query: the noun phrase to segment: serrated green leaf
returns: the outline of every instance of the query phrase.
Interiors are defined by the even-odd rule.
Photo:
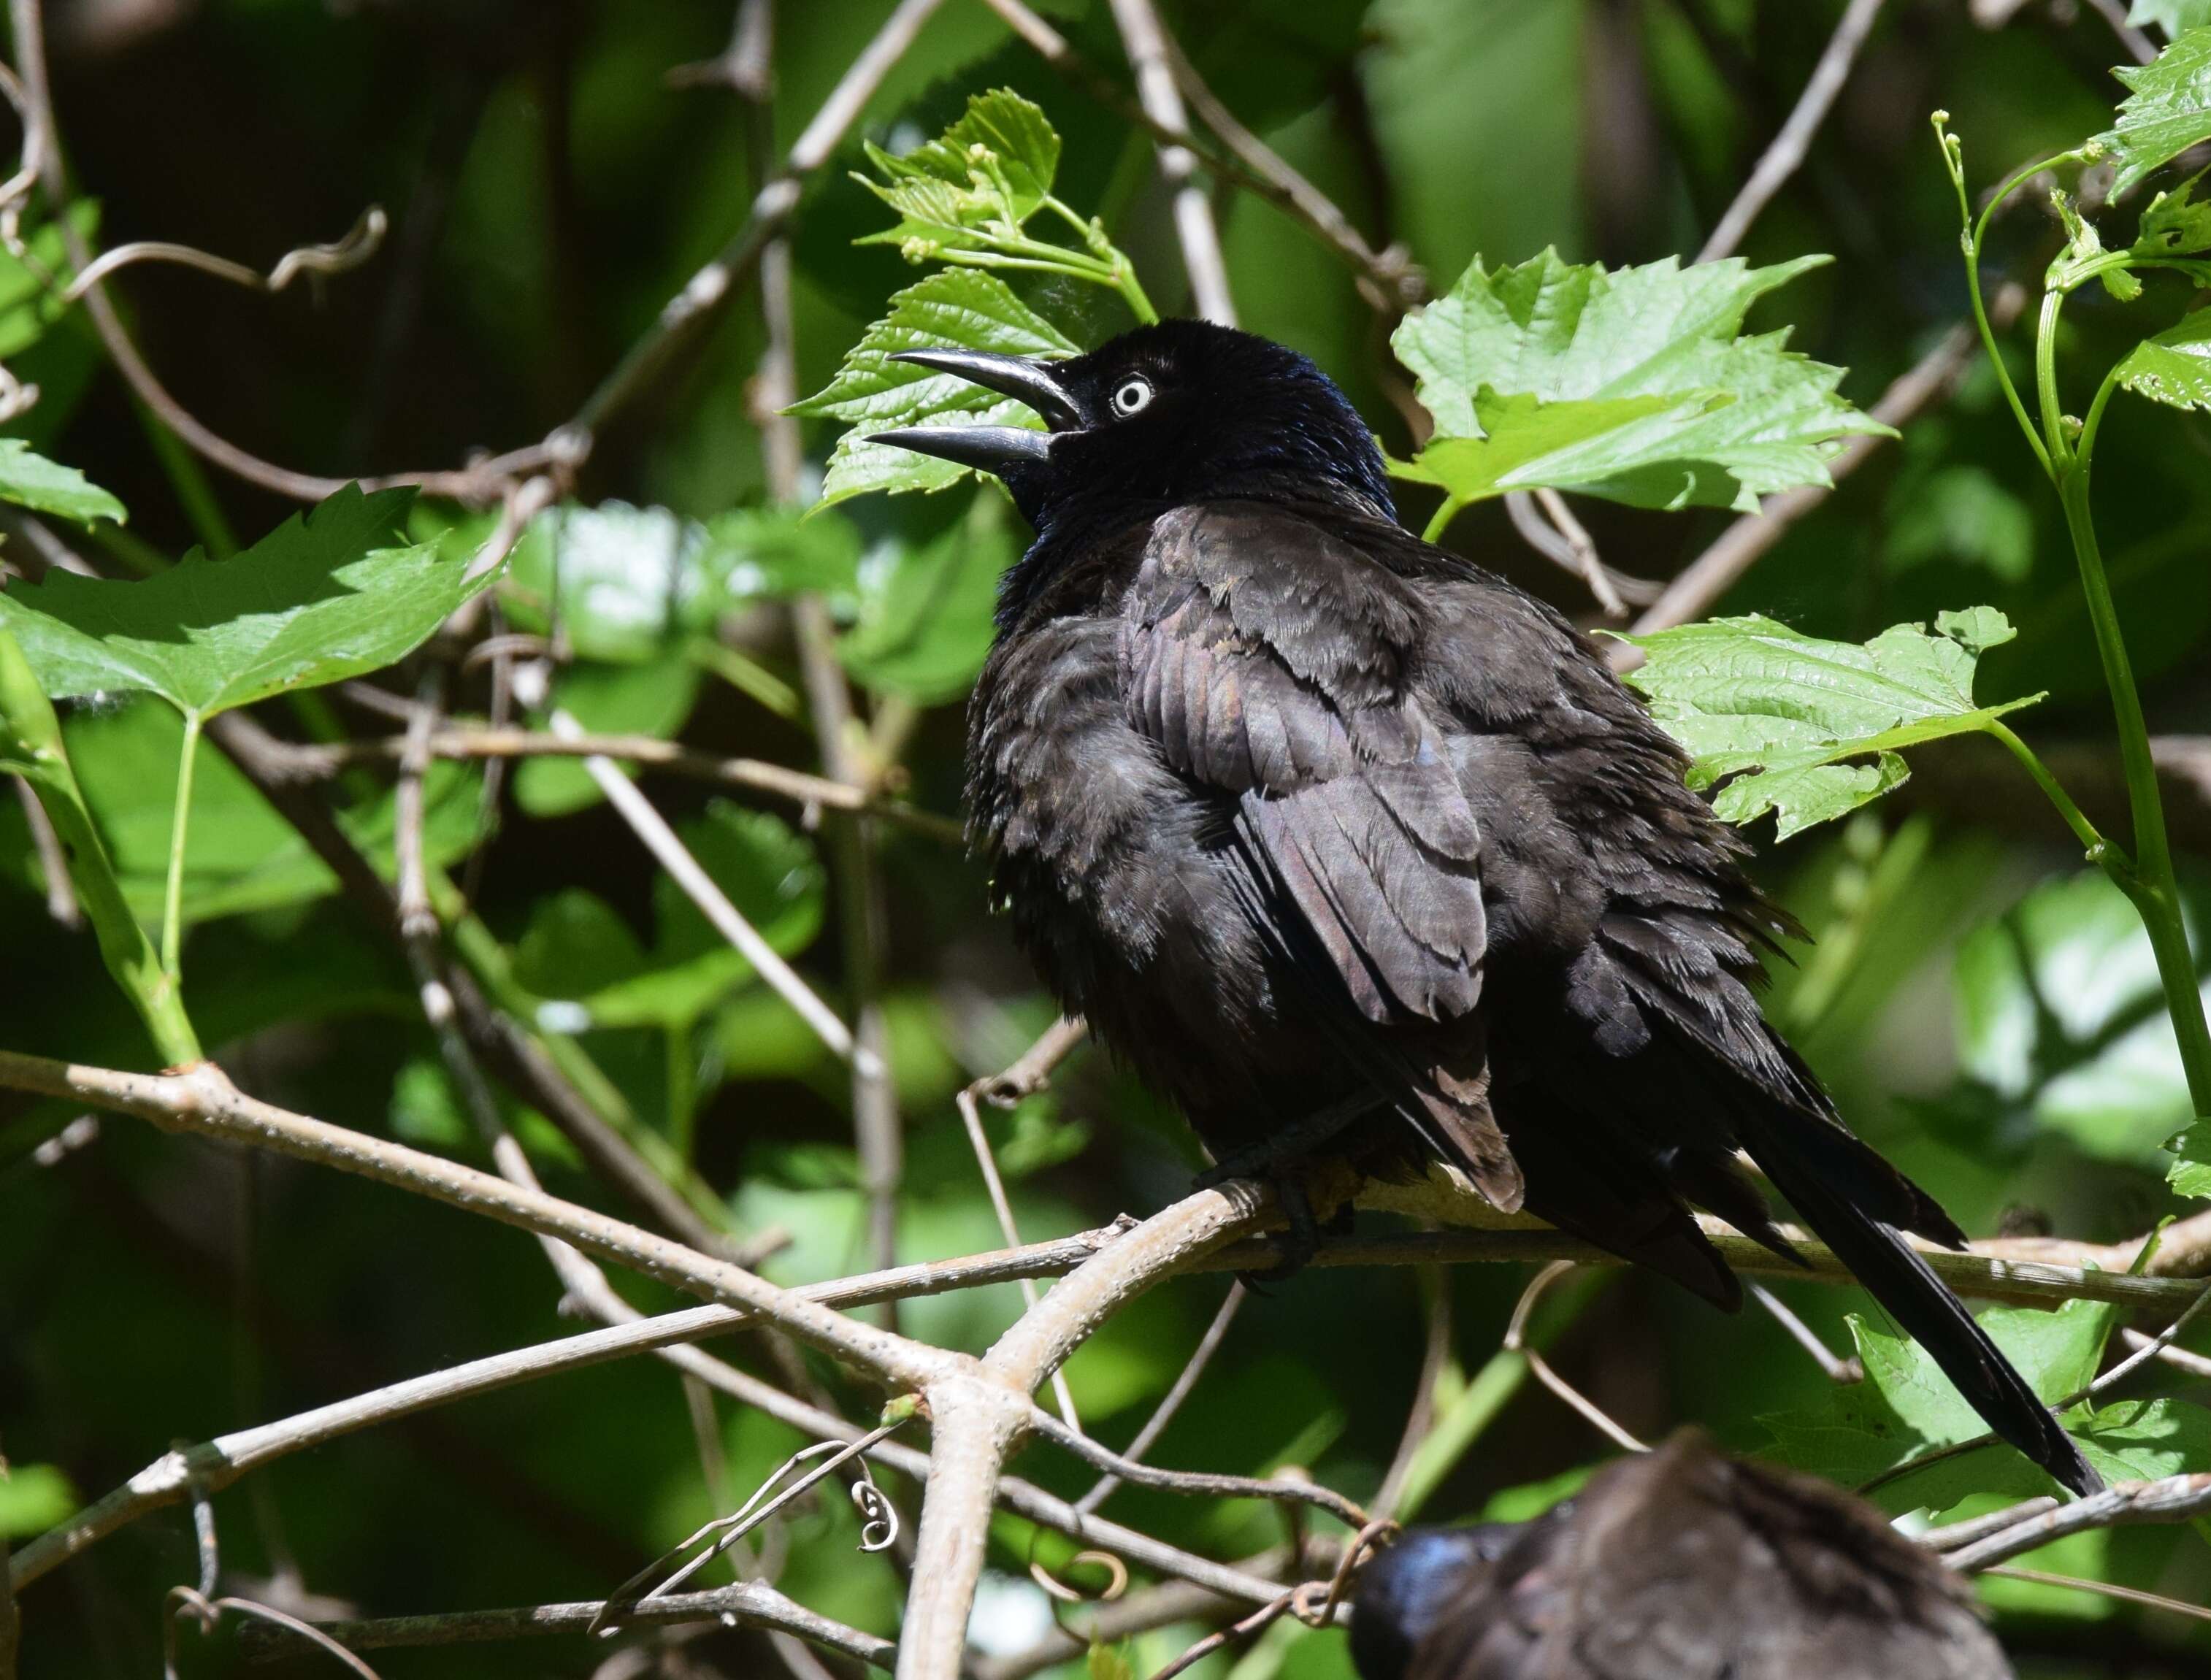
[[[1828,481],[1826,462],[1848,435],[1888,432],[1836,395],[1841,371],[1785,350],[1786,332],[1740,337],[1746,311],[1760,296],[1828,259],[1816,256],[1758,270],[1736,259],[1683,269],[1675,259],[1608,272],[1598,265],[1570,265],[1549,251],[1517,267],[1487,270],[1477,258],[1449,294],[1401,323],[1391,341],[1436,421],[1437,434],[1408,475],[1443,485],[1461,501],[1535,486],[1575,489],[1641,506],[1722,505],[1749,510],[1771,491]]]
[[[2137,239],[2131,249],[2135,255],[2147,257],[2177,257],[2211,250],[2211,202],[2200,201],[2194,195],[2206,172],[2199,171],[2178,187],[2158,193],[2140,219]]]
[[[2163,27],[2169,36],[2176,36],[2189,29],[2211,25],[2211,0],[2134,0],[2126,19],[2129,25],[2139,27],[2154,25]]]
[[[2211,309],[2197,309],[2169,329],[2140,342],[2120,363],[2116,375],[2127,389],[2156,402],[2183,408],[2211,408]]]
[[[867,441],[864,432],[901,426],[952,423],[1041,426],[1042,421],[1027,405],[979,388],[966,380],[887,360],[896,351],[949,346],[1011,354],[1056,357],[1076,354],[1078,346],[1024,303],[997,277],[970,269],[948,269],[893,295],[889,313],[868,329],[827,388],[792,407],[791,413],[853,421],[832,453],[823,486],[822,506],[867,491],[940,490],[971,474],[971,468]]]
[[[1038,106],[1003,88],[971,97],[966,113],[940,136],[897,157],[869,142],[864,149],[883,179],[855,177],[900,215],[899,225],[860,243],[898,243],[911,260],[925,260],[949,251],[996,248],[1020,239],[1024,225],[1050,195],[1060,154],[1060,140]]]
[[[2177,1194],[2200,1199],[2211,1199],[2211,1121],[2196,1121],[2167,1141],[2167,1146],[2176,1157],[2167,1172],[2167,1181]]]
[[[389,665],[421,644],[451,613],[490,580],[468,581],[463,563],[439,559],[434,544],[390,547],[414,493],[403,488],[366,495],[351,485],[228,560],[215,561],[196,549],[174,568],[136,582],[97,581],[60,571],[0,596],[0,619],[14,631],[42,685],[56,698],[137,689],[158,694],[187,715],[203,718],[285,692],[324,685]]]
[[[839,656],[854,678],[870,688],[928,705],[959,697],[971,687],[993,642],[997,582],[1019,550],[1004,517],[1003,499],[990,494],[978,498],[966,516],[925,546],[893,545],[868,558],[860,571],[860,608],[856,624],[839,642]]]
[[[87,524],[102,517],[121,524],[128,517],[121,502],[109,493],[89,482],[78,469],[39,456],[21,438],[0,438],[0,501]]]
[[[1731,822],[1746,823],[1772,809],[1780,837],[1847,813],[1899,784],[1909,775],[1899,749],[1945,736],[1979,730],[2032,698],[1990,707],[1977,706],[1971,692],[1978,655],[2014,634],[2002,613],[1984,607],[1940,615],[1935,635],[1916,625],[1897,625],[1862,646],[1808,638],[1764,616],[1715,619],[1629,639],[1645,650],[1648,660],[1626,679],[1650,699],[1652,713],[1692,757],[1688,782],[1699,789],[1723,783],[1714,809]]]
[[[1861,1484],[1911,1459],[1987,1433],[1986,1425],[1919,1345],[1852,1314],[1847,1321],[1868,1380],[1837,1387],[1810,1408],[1760,1417],[1786,1462],[1850,1485]],[[1990,1308],[1978,1316],[1982,1326],[2044,1401],[2058,1401],[2083,1388],[2093,1377],[2118,1311],[2108,1303],[2071,1300],[2055,1312],[2013,1308]],[[1903,1473],[1886,1482],[1870,1496],[1887,1509],[1946,1511],[1976,1494],[1996,1492],[2026,1497],[2051,1486],[2047,1474],[2007,1445],[1992,1444]],[[2095,1417],[2076,1413],[2068,1424],[2084,1432],[2094,1427]]]
[[[2171,44],[2148,65],[2117,67],[2112,74],[2132,91],[2119,108],[2116,126],[2099,138],[2117,166],[2110,195],[2118,197],[2184,151],[2211,136],[2211,27],[2190,27],[2176,34]]]

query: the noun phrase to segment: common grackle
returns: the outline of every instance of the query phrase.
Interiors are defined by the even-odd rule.
[[[1577,1496],[1531,1523],[1411,1530],[1362,1570],[1354,1604],[1349,1644],[1361,1680],[2010,1680],[2014,1671],[1973,1609],[1971,1591],[1931,1554],[1895,1533],[1878,1512],[1825,1482],[1724,1457],[1694,1431],[1683,1431],[1655,1452],[1609,1465]]]
[[[1001,583],[997,637],[970,707],[970,825],[1017,936],[1060,1003],[1187,1116],[1221,1169],[1273,1177],[1296,1215],[1299,1157],[1325,1151],[1377,1174],[1416,1176],[1432,1158],[1456,1164],[1498,1208],[1529,1212],[1735,1309],[1741,1287],[1690,1215],[1699,1203],[1784,1255],[1792,1253],[1735,1152],[1741,1147],[1998,1432],[2077,1492],[2101,1484],[2057,1421],[1899,1231],[1957,1245],[1963,1235],[1929,1197],[1845,1129],[1814,1077],[1760,1014],[1761,952],[1790,925],[1743,874],[1744,843],[1684,785],[1681,753],[1567,620],[1514,587],[1398,526],[1380,454],[1354,408],[1306,358],[1264,339],[1196,321],[1165,321],[1064,361],[931,350],[900,358],[1021,399],[1050,427],[909,427],[878,439],[996,473],[1038,534]]]

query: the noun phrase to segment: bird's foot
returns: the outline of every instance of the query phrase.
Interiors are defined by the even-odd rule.
[[[1210,1188],[1239,1177],[1276,1179],[1285,1166],[1293,1164],[1320,1148],[1378,1105],[1378,1098],[1360,1095],[1318,1110],[1257,1143],[1228,1155],[1195,1177],[1193,1189]]]

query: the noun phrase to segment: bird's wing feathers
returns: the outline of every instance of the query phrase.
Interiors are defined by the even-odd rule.
[[[1517,1206],[1520,1176],[1488,1111],[1474,1011],[1480,996],[1486,928],[1480,872],[1481,835],[1437,728],[1404,680],[1422,619],[1408,585],[1311,523],[1275,508],[1225,504],[1181,508],[1159,519],[1124,604],[1122,643],[1131,721],[1177,771],[1236,798],[1236,841],[1251,873],[1254,903],[1289,905],[1314,951],[1365,1021],[1404,1030],[1387,1055],[1413,1103],[1407,1115],[1495,1200]],[[1453,1054],[1436,1055],[1437,1029],[1453,1024]]]

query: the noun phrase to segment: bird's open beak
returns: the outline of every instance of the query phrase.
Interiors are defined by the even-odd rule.
[[[1087,420],[1071,396],[1053,377],[1051,362],[968,351],[947,350],[897,352],[889,359],[950,374],[1026,403],[1045,420],[1051,432],[1017,426],[918,426],[870,434],[869,440],[942,458],[992,474],[1047,459],[1051,432],[1082,428]]]

